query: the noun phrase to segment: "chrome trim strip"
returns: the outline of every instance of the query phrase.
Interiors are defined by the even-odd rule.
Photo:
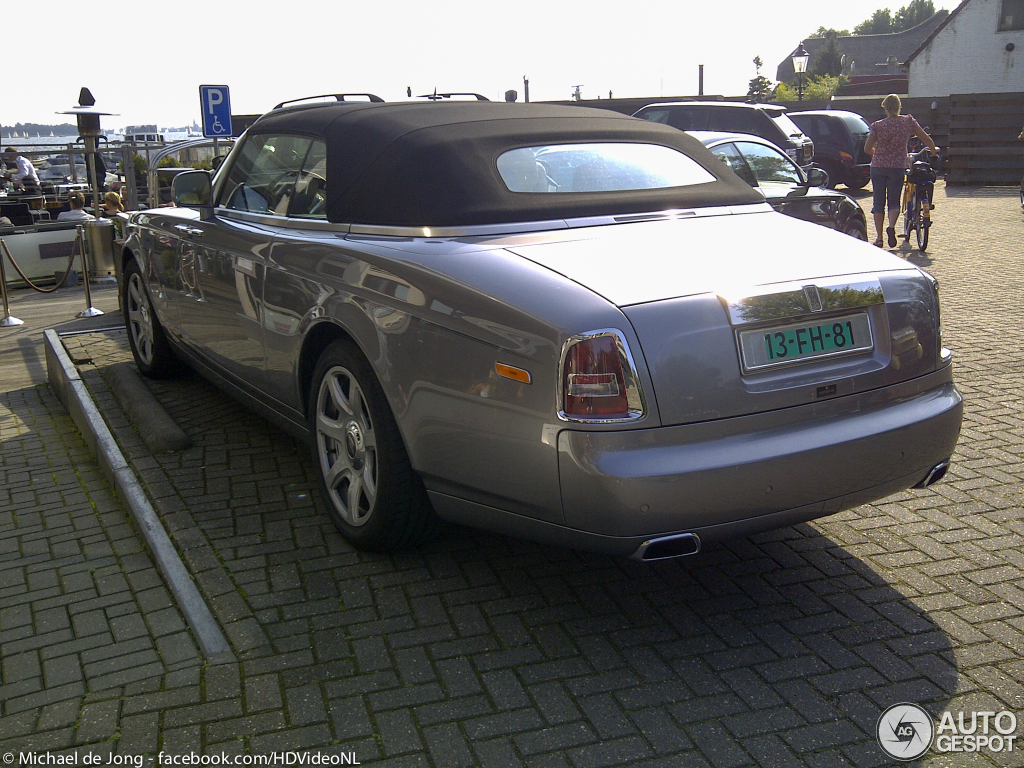
[[[566,339],[562,346],[556,380],[556,401],[558,406],[557,416],[562,421],[572,423],[601,424],[631,422],[639,420],[646,416],[646,402],[639,378],[635,362],[621,331],[617,329],[599,329],[572,336]],[[601,336],[610,336],[614,338],[619,354],[625,385],[629,415],[625,417],[596,417],[586,418],[567,415],[564,411],[564,395],[562,382],[566,358],[570,349],[578,343]]]
[[[667,221],[690,218],[772,212],[772,208],[767,202],[738,206],[725,206],[691,209],[674,209],[643,213],[585,217],[566,219],[481,225],[441,227],[350,224],[348,231],[354,235],[371,235],[410,238],[445,238],[502,235],[601,226],[642,221]]]
[[[333,223],[325,220],[283,216],[268,214],[258,214],[219,206],[214,209],[215,215],[227,219],[234,219],[246,222],[287,229],[291,229],[334,232],[346,235],[350,230],[350,225]]]
[[[877,277],[852,279],[848,278],[820,280],[812,284],[793,282],[762,286],[752,289],[740,298],[732,298],[718,294],[729,315],[730,323],[735,327],[775,320],[793,318],[813,313],[858,308],[885,303],[880,281]],[[808,291],[811,287],[815,290],[820,306],[813,306],[809,300]]]
[[[421,238],[447,238],[480,235],[516,234],[537,231],[567,229],[567,223],[563,220],[547,220],[543,221],[455,227],[435,227],[423,226],[419,227],[380,225],[352,224],[349,231],[354,235],[367,235]]]

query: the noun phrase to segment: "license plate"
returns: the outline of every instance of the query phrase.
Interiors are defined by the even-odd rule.
[[[751,371],[791,363],[842,355],[874,349],[869,316],[864,312],[830,318],[819,323],[790,324],[740,332],[740,340],[744,369]]]

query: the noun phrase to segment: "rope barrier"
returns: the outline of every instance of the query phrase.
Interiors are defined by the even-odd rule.
[[[83,265],[85,260],[81,245],[83,238],[83,233],[81,228],[79,228],[70,254],[67,268],[64,274],[58,282],[52,288],[44,289],[34,284],[25,274],[18,265],[4,240],[0,237],[0,245],[10,261],[24,282],[37,292],[46,294],[54,292],[64,286],[70,274],[77,248],[79,253],[82,253]]]
[[[64,274],[52,288],[44,289],[34,284],[25,274],[18,265],[4,240],[0,237],[0,281],[4,310],[4,318],[0,323],[0,327],[6,327],[24,324],[23,321],[11,316],[9,312],[6,279],[3,267],[3,258],[4,254],[27,285],[37,292],[45,294],[52,293],[64,286],[70,274],[76,253],[81,256],[82,273],[87,305],[86,309],[79,313],[77,317],[92,317],[104,314],[102,311],[92,306],[87,259],[84,248],[84,226],[78,225],[76,233],[76,237],[72,247],[67,268]]]

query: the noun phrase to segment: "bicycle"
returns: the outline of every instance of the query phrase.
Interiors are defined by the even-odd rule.
[[[915,233],[919,252],[925,252],[928,244],[934,196],[934,183],[937,177],[937,173],[928,157],[932,154],[926,148],[910,155],[912,161],[910,170],[906,175],[901,206],[904,214],[904,248],[909,250],[911,232]]]

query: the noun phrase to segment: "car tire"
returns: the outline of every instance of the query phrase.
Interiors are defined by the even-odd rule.
[[[427,497],[421,478],[413,470],[395,419],[372,369],[360,351],[351,342],[340,340],[331,344],[322,354],[314,371],[309,400],[309,424],[313,440],[314,459],[317,464],[320,494],[331,520],[344,538],[357,549],[383,552],[414,545],[427,539],[436,531],[438,520]]]
[[[185,366],[173,351],[154,310],[140,267],[135,259],[130,259],[124,270],[121,302],[130,347],[138,369],[144,376],[154,379],[172,378],[182,373]]]
[[[866,226],[861,224],[858,222],[849,222],[843,230],[843,233],[860,240],[867,242],[868,238]]]
[[[859,190],[865,187],[870,180],[867,178],[860,178],[858,179],[848,180],[844,182],[846,187]]]
[[[841,171],[839,164],[831,161],[825,160],[817,164],[828,173],[828,181],[826,188],[831,189],[835,189],[840,182],[841,176]]]

